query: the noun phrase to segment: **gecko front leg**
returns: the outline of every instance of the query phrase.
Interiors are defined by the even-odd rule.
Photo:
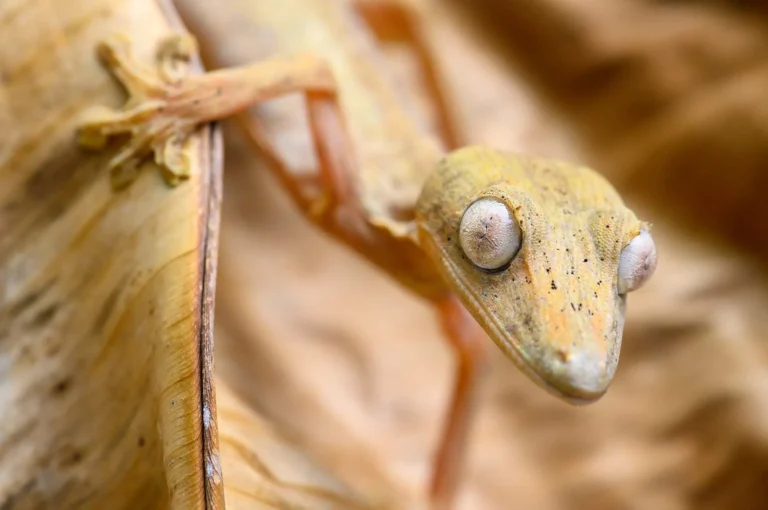
[[[121,83],[130,97],[121,110],[98,107],[88,111],[78,129],[78,141],[84,147],[97,150],[105,148],[110,138],[120,136],[128,138],[108,163],[113,187],[117,189],[130,185],[137,178],[139,165],[152,154],[166,182],[173,187],[189,177],[191,162],[186,148],[189,138],[201,124],[222,119],[241,112],[258,103],[291,92],[335,94],[336,86],[331,73],[324,62],[312,56],[298,56],[262,61],[254,65],[222,70],[201,75],[187,75],[188,62],[196,46],[192,36],[177,34],[161,42],[157,55],[157,67],[153,68],[133,58],[128,40],[124,37],[115,37],[99,45],[98,53],[105,66]],[[318,203],[328,201],[320,196]]]

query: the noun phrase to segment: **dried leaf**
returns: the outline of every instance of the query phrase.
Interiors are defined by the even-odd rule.
[[[200,334],[203,309],[206,243],[210,226],[207,220],[212,192],[221,175],[211,163],[208,129],[195,136],[192,176],[185,185],[173,190],[164,185],[152,164],[145,165],[132,188],[114,194],[104,167],[112,152],[88,153],[75,144],[75,127],[85,107],[96,105],[119,107],[125,94],[101,66],[95,54],[96,42],[115,32],[127,32],[142,58],[152,59],[157,41],[171,29],[160,9],[151,1],[113,0],[107,3],[90,1],[44,3],[6,2],[0,8],[3,30],[0,64],[3,77],[0,130],[5,134],[0,151],[0,230],[4,233],[0,242],[0,329],[3,333],[2,408],[9,410],[0,433],[4,462],[0,501],[9,508],[141,508],[163,506],[201,509],[204,505],[202,435]]]

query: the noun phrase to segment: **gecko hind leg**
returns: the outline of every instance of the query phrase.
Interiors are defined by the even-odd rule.
[[[400,43],[406,45],[415,55],[428,95],[434,106],[437,117],[439,135],[448,152],[463,146],[462,136],[449,106],[450,102],[442,80],[439,75],[438,64],[422,24],[421,18],[412,6],[400,0],[354,0],[353,5],[380,42]]]
[[[487,335],[471,315],[455,297],[451,297],[436,303],[447,340],[454,350],[456,362],[453,393],[439,444],[434,458],[432,476],[430,483],[430,495],[431,510],[449,510],[453,504],[464,468],[464,461],[467,439],[473,420],[477,392],[478,380],[486,358]]]

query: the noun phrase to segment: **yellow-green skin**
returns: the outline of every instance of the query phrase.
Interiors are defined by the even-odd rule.
[[[559,396],[574,401],[592,401],[605,392],[616,370],[621,343],[626,298],[617,292],[617,269],[621,250],[647,226],[628,209],[612,186],[600,175],[588,168],[567,163],[503,153],[480,147],[469,147],[451,153],[441,161],[426,182],[416,207],[420,243],[431,259],[436,261],[446,282],[501,349],[532,379]],[[523,234],[521,248],[508,267],[498,272],[489,272],[478,268],[466,257],[459,243],[459,225],[465,209],[478,197],[492,197],[505,203],[520,225]]]

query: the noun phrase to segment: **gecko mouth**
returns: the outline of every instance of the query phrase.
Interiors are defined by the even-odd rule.
[[[485,310],[476,294],[471,287],[459,266],[452,261],[445,250],[429,236],[429,242],[441,255],[439,259],[443,268],[449,275],[449,280],[457,283],[460,288],[458,295],[462,302],[495,343],[516,366],[522,372],[531,380],[557,398],[575,405],[582,405],[594,402],[604,395],[607,389],[606,378],[601,363],[587,352],[578,353],[566,362],[554,359],[550,369],[542,369],[540,364],[535,362],[521,347],[520,342],[515,339],[521,335],[512,324],[513,333],[509,332],[499,318]]]

